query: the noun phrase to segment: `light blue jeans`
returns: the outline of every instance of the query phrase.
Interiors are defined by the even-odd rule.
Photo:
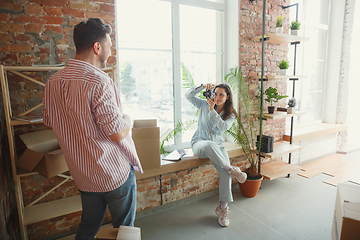
[[[132,167],[127,181],[122,186],[110,192],[88,192],[80,191],[83,211],[82,212],[81,221],[77,230],[76,236],[75,240],[84,240],[93,239],[99,230],[103,221],[108,206],[109,207],[112,220],[113,227],[117,228],[121,225],[130,226],[134,226],[135,215],[136,211],[136,189],[137,191],[135,173]]]
[[[230,165],[230,160],[226,150],[224,146],[218,145],[215,142],[207,140],[199,141],[193,144],[192,149],[195,155],[201,158],[208,158],[212,161],[213,165],[219,173],[219,202],[233,202],[233,198],[231,190],[232,179],[231,175],[227,171],[227,170],[223,168],[226,165]]]

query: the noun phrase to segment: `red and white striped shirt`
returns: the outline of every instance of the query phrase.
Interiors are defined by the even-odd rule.
[[[86,62],[74,59],[69,61],[65,68],[55,73],[46,84],[45,90],[43,114],[45,125],[52,128],[63,152],[70,172],[78,188],[83,191],[96,192],[105,192],[113,190],[124,184],[128,177],[131,165],[142,169],[132,138],[129,133],[119,144],[108,137],[122,130],[126,124],[123,118],[121,103],[114,83],[106,73]]]

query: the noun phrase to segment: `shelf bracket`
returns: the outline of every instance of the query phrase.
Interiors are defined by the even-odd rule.
[[[271,38],[269,37],[263,37],[265,38],[260,38],[259,40],[261,43],[264,39],[264,41],[267,41]]]

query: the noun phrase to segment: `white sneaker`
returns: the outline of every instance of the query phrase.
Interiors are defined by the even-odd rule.
[[[224,209],[221,209],[220,205],[216,208],[215,212],[216,214],[219,218],[218,217],[218,222],[221,226],[226,227],[229,225],[228,212],[229,214],[229,207],[225,207]]]
[[[231,176],[235,177],[235,178],[239,183],[243,183],[245,182],[247,178],[247,174],[243,172],[241,172],[240,168],[235,166],[233,166],[233,168],[229,171],[228,172]]]

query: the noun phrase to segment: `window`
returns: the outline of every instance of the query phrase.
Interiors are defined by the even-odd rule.
[[[118,65],[120,76],[120,91],[124,112],[130,115],[132,119],[156,118],[161,130],[161,135],[173,127],[177,122],[196,118],[196,112],[184,97],[186,90],[182,85],[182,66],[186,67],[191,74],[196,85],[209,82],[216,83],[221,83],[224,75],[224,49],[223,45],[224,15],[225,4],[220,0],[205,1],[201,0],[188,1],[184,0],[163,1],[151,0],[120,0],[116,2],[117,14],[117,47]],[[176,148],[182,148],[188,146],[193,132],[187,131],[184,135],[177,138],[169,144],[174,144]]]
[[[327,56],[327,51],[329,24],[330,0],[311,1],[309,0],[298,0],[296,1],[291,1],[291,4],[298,3],[299,5],[299,20],[301,23],[301,35],[308,37],[310,40],[297,45],[296,68],[296,75],[304,75],[308,77],[302,78],[295,83],[295,96],[300,110],[307,113],[298,118],[298,123],[307,123],[321,120],[323,115],[323,105],[326,76]],[[294,61],[294,50],[295,46],[292,45],[289,49],[288,59],[293,63]],[[296,19],[296,7],[290,7],[290,22]],[[289,82],[288,87],[288,95],[292,97],[293,86],[292,82]],[[293,65],[289,70],[293,73]]]

